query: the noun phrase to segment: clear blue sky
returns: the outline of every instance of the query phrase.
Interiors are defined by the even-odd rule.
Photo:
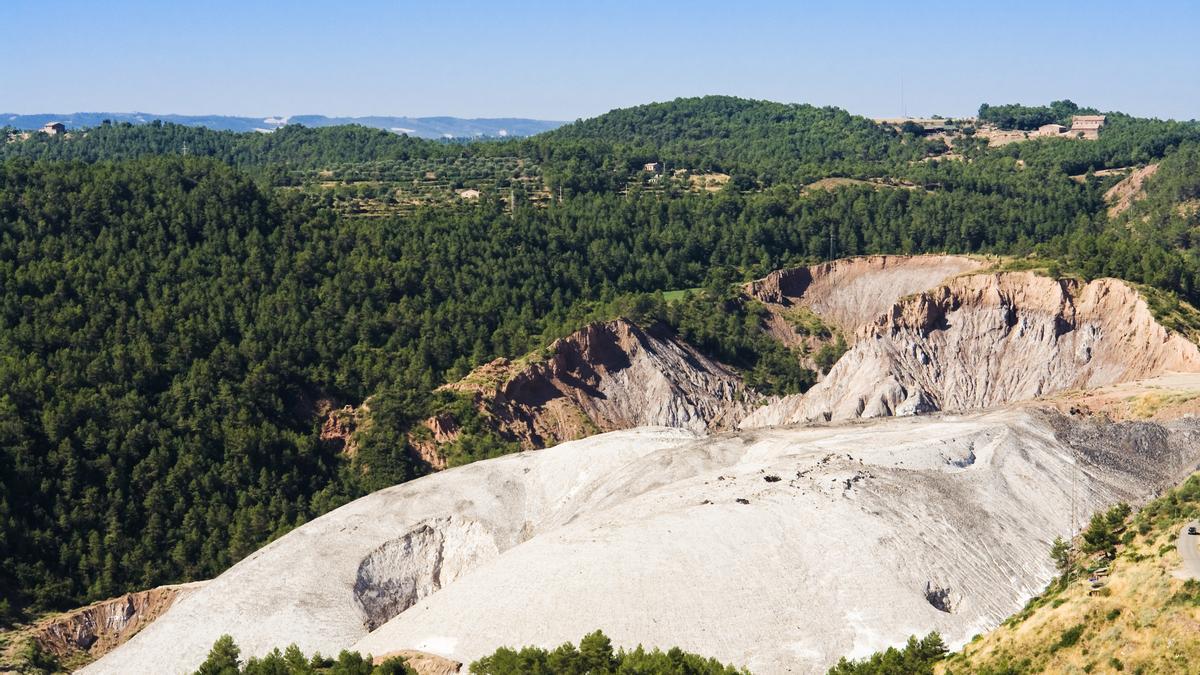
[[[98,111],[251,115],[276,114],[514,116],[569,120],[644,102],[713,93],[837,106],[868,116],[899,116],[901,77],[909,115],[973,113],[981,101],[1040,103],[1063,97],[1102,109],[1184,119],[1200,118],[1200,1],[923,2],[636,0],[481,2],[450,0],[241,1],[213,0],[5,0],[0,5],[0,111],[20,113]]]

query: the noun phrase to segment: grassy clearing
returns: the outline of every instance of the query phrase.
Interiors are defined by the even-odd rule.
[[[669,302],[674,302],[686,299],[691,295],[700,293],[703,289],[698,287],[696,288],[682,289],[678,290],[666,291],[662,293],[664,301]]]
[[[827,339],[832,338],[835,330],[826,323],[814,312],[809,307],[797,306],[782,311],[782,316],[795,330],[799,335]]]
[[[1057,261],[1042,258],[1023,257],[1025,258],[1000,258],[995,265],[986,271],[995,273],[1006,272],[1019,272],[1026,271],[1053,279],[1070,278],[1080,278],[1076,275],[1073,275],[1063,270]]]

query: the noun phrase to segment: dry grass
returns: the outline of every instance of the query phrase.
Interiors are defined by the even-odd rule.
[[[1128,542],[1120,548],[1102,589],[1095,591],[1084,573],[1060,590],[1056,585],[994,631],[976,639],[938,665],[937,673],[1138,673],[1145,674],[1194,672],[1200,659],[1200,583],[1180,580],[1175,574],[1181,563],[1175,544],[1176,531],[1197,506],[1194,502],[1169,497],[1158,500],[1135,518],[1127,533]],[[1186,485],[1193,495],[1200,491],[1200,479],[1195,476]],[[1183,503],[1187,508],[1169,505]]]
[[[1200,397],[1200,393],[1194,392],[1151,392],[1132,397],[1128,401],[1132,417],[1138,419],[1150,419],[1163,409],[1183,405]]]
[[[840,177],[829,177],[818,180],[803,187],[802,193],[807,194],[820,191],[831,191],[848,186],[863,185],[873,185],[869,182],[864,180]]]
[[[729,182],[730,178],[729,174],[719,173],[705,173],[703,174],[694,174],[689,177],[690,185],[692,190],[714,192],[720,191]]]

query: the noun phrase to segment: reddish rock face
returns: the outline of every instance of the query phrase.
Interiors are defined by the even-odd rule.
[[[905,296],[934,288],[952,276],[982,268],[986,263],[980,260],[959,256],[938,256],[934,255],[904,256],[879,255],[845,259],[812,266],[780,270],[745,286],[745,293],[764,303],[775,313],[790,307],[807,307],[832,326],[850,336]],[[787,343],[786,335],[776,335]]]
[[[833,261],[816,265],[779,270],[746,285],[743,292],[762,303],[768,312],[765,328],[769,335],[798,353],[802,365],[822,374],[828,366],[814,358],[823,347],[836,345],[839,339],[852,343],[863,325],[868,324],[902,297],[934,288],[951,277],[984,267],[985,261],[967,257],[925,255],[911,256],[876,255]],[[811,331],[813,319],[823,327],[816,333]]]
[[[165,586],[127,594],[100,602],[47,619],[32,628],[31,636],[42,648],[62,660],[85,661],[96,659],[122,644],[168,609],[181,595],[200,587],[203,582],[192,584]]]
[[[481,412],[490,419],[501,436],[521,443],[524,448],[539,448],[601,432],[643,426],[671,426],[703,432],[730,429],[763,398],[747,388],[735,372],[709,359],[662,329],[643,330],[625,319],[593,324],[550,345],[545,352],[513,363],[499,358],[445,389],[471,394]]]
[[[463,664],[437,655],[415,650],[405,649],[378,655],[373,658],[373,663],[377,666],[390,658],[398,656],[404,658],[407,665],[419,675],[452,675],[461,672]]]
[[[424,422],[425,426],[432,432],[434,441],[438,443],[445,443],[452,442],[458,438],[460,434],[460,430],[456,422],[452,416],[444,414],[432,417]]]
[[[359,427],[364,409],[357,410],[348,405],[340,409],[329,412],[322,426],[319,439],[323,442],[337,448],[345,454],[352,457],[357,453],[357,446],[353,441],[353,434]]]
[[[448,468],[447,459],[441,451],[442,446],[456,441],[459,437],[461,432],[457,422],[451,414],[440,414],[423,421],[422,425],[429,433],[429,438],[422,434],[409,434],[409,443],[417,459],[423,463],[431,470],[438,471]]]

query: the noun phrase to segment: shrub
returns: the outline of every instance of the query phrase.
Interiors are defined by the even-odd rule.
[[[1064,631],[1058,642],[1051,647],[1051,652],[1059,651],[1057,650],[1071,647],[1078,643],[1087,625],[1081,623],[1070,628]]]
[[[1084,545],[1083,550],[1088,553],[1105,552],[1112,555],[1118,542],[1117,531],[1128,516],[1131,510],[1128,504],[1119,503],[1105,512],[1094,514],[1089,523],[1089,527],[1083,532]]]
[[[240,650],[230,635],[223,635],[214,644],[207,658],[194,675],[417,675],[400,657],[388,659],[378,665],[373,665],[370,655],[365,656],[356,652],[342,651],[336,659],[327,659],[316,653],[311,659],[306,658],[296,645],[291,645],[282,653],[276,648],[262,658],[252,657],[243,664],[240,659]]]
[[[940,635],[936,632],[932,632],[925,637],[919,640],[914,636],[910,637],[904,648],[899,650],[893,647],[860,660],[850,661],[844,657],[832,668],[828,671],[828,675],[879,675],[892,673],[910,675],[932,674],[934,665],[946,655],[947,649]]]
[[[1173,604],[1182,604],[1200,606],[1200,580],[1190,579],[1184,583],[1182,588],[1173,595],[1170,601]]]

